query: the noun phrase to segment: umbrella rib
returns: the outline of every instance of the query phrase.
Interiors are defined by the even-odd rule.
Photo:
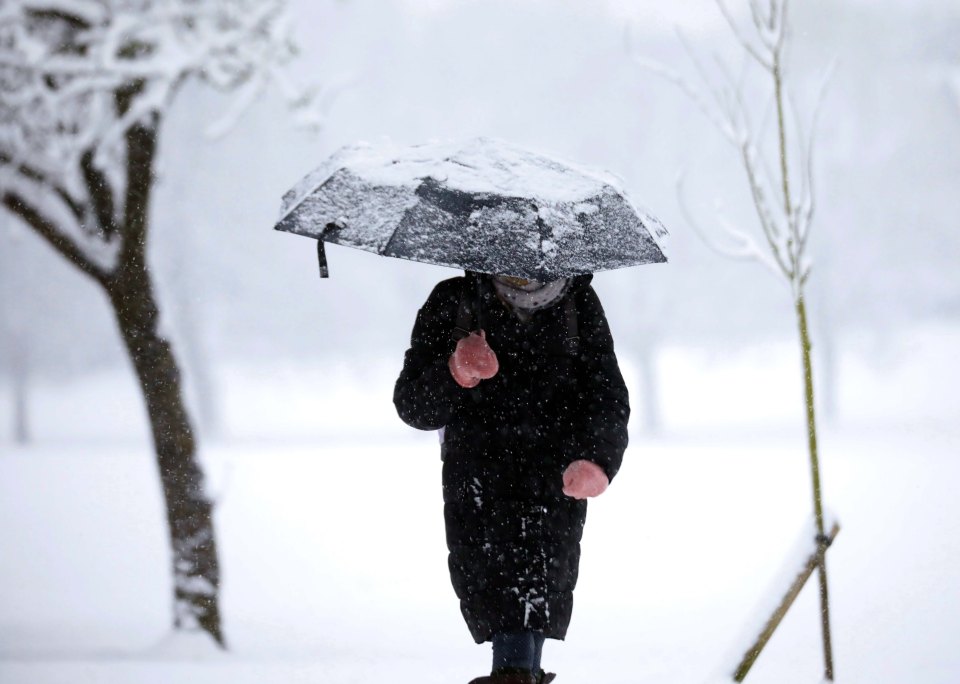
[[[538,271],[545,271],[546,253],[545,255],[543,244],[546,232],[549,231],[552,237],[553,231],[546,224],[540,215],[538,206],[534,205],[534,209],[537,216],[536,223],[538,231],[538,260],[539,258]],[[538,279],[544,280],[543,274],[538,274]]]
[[[402,224],[402,218],[401,221],[398,221],[396,226],[391,234],[389,239],[385,243],[383,248],[378,252],[381,256],[385,256],[387,252],[391,247]]]

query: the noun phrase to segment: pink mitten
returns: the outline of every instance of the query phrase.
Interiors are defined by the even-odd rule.
[[[467,336],[459,340],[455,350],[448,362],[448,366],[453,377],[457,383],[466,388],[473,388],[482,380],[492,378],[499,370],[498,358],[486,341],[484,330],[472,332]]]
[[[567,467],[563,474],[564,494],[576,499],[583,499],[600,495],[605,491],[609,484],[609,479],[601,468],[593,462],[581,459],[573,462]]]

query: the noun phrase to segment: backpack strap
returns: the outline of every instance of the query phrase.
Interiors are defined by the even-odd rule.
[[[564,314],[566,326],[566,337],[564,341],[564,349],[569,355],[574,355],[578,354],[580,347],[580,342],[577,312],[573,294],[569,293],[564,300]]]
[[[465,292],[461,297],[459,305],[456,324],[451,333],[451,337],[455,342],[468,336],[472,327],[473,315],[468,297]]]
[[[578,355],[580,348],[581,340],[579,334],[578,316],[573,295],[569,293],[563,301],[566,336],[563,342],[563,348],[569,355]],[[474,325],[474,305],[468,287],[463,289],[459,303],[456,324],[451,333],[451,338],[456,341],[468,336]],[[481,304],[481,296],[480,283],[478,279],[477,284],[477,297],[476,304],[478,308]]]
[[[451,333],[451,338],[456,341],[468,336],[473,326],[473,309],[469,292],[469,287],[466,287],[462,290],[458,310],[456,324]]]

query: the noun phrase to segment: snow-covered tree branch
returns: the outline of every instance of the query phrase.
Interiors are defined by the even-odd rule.
[[[222,135],[263,89],[273,83],[304,121],[322,122],[317,90],[298,85],[286,69],[297,52],[291,38],[291,26],[284,0],[25,0],[18,3],[5,3],[0,11],[0,169],[4,200],[8,208],[32,205],[36,212],[44,212],[54,198],[72,209],[77,228],[108,243],[118,233],[114,211],[123,212],[125,135],[135,124],[155,125],[185,81],[196,78],[218,89],[235,92],[235,101],[215,128]],[[103,256],[117,251],[66,239],[58,241],[70,245],[89,262],[113,272],[117,263],[103,263]],[[44,216],[45,221],[65,234],[70,232],[57,217]],[[37,194],[55,196],[45,202],[35,202]],[[24,196],[25,184],[33,186],[32,199]]]
[[[752,115],[753,99],[746,94],[743,78],[734,78],[732,69],[720,58],[714,59],[715,67],[710,69],[688,40],[681,34],[681,40],[693,66],[696,80],[691,80],[674,69],[636,55],[633,60],[678,86],[694,102],[737,153],[742,164],[763,238],[778,269],[796,296],[810,271],[805,252],[815,206],[812,170],[816,125],[824,88],[820,89],[810,124],[805,129],[796,106],[786,112],[786,103],[793,100],[786,91],[783,62],[787,41],[787,0],[749,1],[750,26],[741,27],[724,0],[715,1],[745,54],[770,78],[774,87],[773,103],[777,111],[775,173],[770,171],[761,141],[767,135],[765,116],[757,122]],[[742,242],[746,232],[726,222],[718,222],[717,228],[735,242]],[[786,159],[796,156],[799,160],[797,168],[789,168]],[[767,265],[767,257],[751,251],[751,256]],[[799,182],[798,188],[790,187],[793,182]]]

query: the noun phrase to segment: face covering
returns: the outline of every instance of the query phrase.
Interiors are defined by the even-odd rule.
[[[495,276],[492,282],[498,295],[514,312],[521,320],[528,321],[533,312],[547,307],[559,301],[565,294],[569,285],[569,279],[562,279],[544,283],[538,281],[521,279],[507,276]]]

